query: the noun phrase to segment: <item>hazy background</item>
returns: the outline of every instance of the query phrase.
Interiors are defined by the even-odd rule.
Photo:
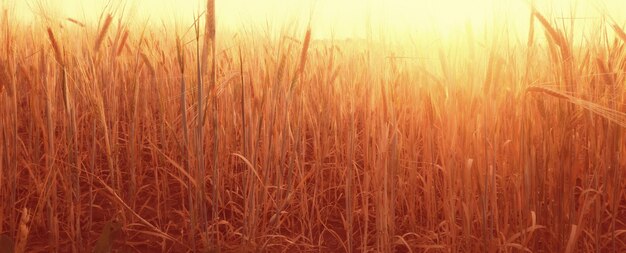
[[[511,29],[519,30],[518,36],[524,36],[528,28],[529,0],[288,0],[216,0],[218,26],[219,30],[258,29],[277,34],[287,27],[300,30],[307,25],[312,13],[313,39],[324,39],[367,38],[367,27],[372,27],[372,34],[423,34],[436,33],[446,36],[466,29],[466,25],[470,24],[476,32],[502,25],[506,19]],[[26,23],[39,15],[41,9],[55,11],[52,20],[60,20],[69,17],[88,23],[95,21],[107,5],[118,13],[123,9],[128,18],[157,25],[166,24],[190,24],[200,8],[204,7],[205,1],[198,0],[11,0],[2,0],[5,9]],[[622,25],[626,16],[626,0],[535,0],[535,4],[544,15],[551,17],[553,22],[571,22],[568,18],[575,12],[577,26],[584,30],[587,23],[600,22],[601,12],[609,14]]]

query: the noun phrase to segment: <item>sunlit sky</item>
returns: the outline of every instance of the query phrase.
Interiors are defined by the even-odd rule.
[[[528,24],[529,7],[528,2],[533,0],[216,0],[216,10],[218,29],[231,30],[246,28],[272,27],[276,30],[295,24],[297,28],[307,26],[310,15],[314,38],[365,38],[368,25],[375,31],[393,33],[403,33],[417,31],[437,31],[443,33],[449,33],[465,28],[466,24],[471,24],[476,30],[497,25],[499,19],[505,17],[512,23],[522,27]],[[32,20],[42,5],[46,10],[53,10],[56,18],[62,19],[70,17],[87,23],[95,21],[107,3],[115,7],[125,6],[126,12],[135,19],[143,21],[147,19],[153,24],[172,23],[191,23],[193,16],[206,2],[201,0],[14,0],[3,0],[5,8],[11,8],[14,15],[22,20]],[[555,21],[560,17],[569,17],[574,9],[577,17],[588,18],[575,21],[582,22],[600,17],[600,11],[606,12],[621,23],[626,15],[626,0],[534,0],[538,9]]]

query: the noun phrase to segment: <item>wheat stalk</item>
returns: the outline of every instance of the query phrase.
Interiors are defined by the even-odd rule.
[[[626,128],[626,113],[615,110],[598,104],[593,102],[578,98],[561,91],[552,88],[540,86],[529,86],[526,90],[527,92],[542,93],[561,99],[565,100],[570,103],[578,106],[585,109],[622,127]]]

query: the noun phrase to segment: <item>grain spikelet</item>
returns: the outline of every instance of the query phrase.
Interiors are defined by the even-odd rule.
[[[310,44],[311,34],[311,28],[309,27],[306,32],[304,41],[300,57],[300,63],[298,71],[300,73],[302,73],[307,60],[307,55]]]
[[[555,41],[558,45],[562,45],[564,39],[558,31],[552,27],[547,19],[540,13],[537,10],[533,9],[533,13],[534,15],[539,21],[547,32]]]
[[[605,84],[610,85],[614,83],[612,73],[608,68],[607,66],[601,58],[597,58],[596,61],[598,68],[600,72],[599,74],[600,74]]]
[[[66,20],[77,25],[81,27],[85,27],[85,24],[75,19],[71,18],[67,18]]]
[[[562,99],[569,100],[569,96],[566,95],[561,92],[545,87],[539,86],[531,86],[526,89],[527,92],[535,92],[544,93],[557,98]]]
[[[206,29],[206,34],[211,41],[215,40],[216,33],[215,14],[215,0],[207,0],[207,5],[206,22],[205,31]]]
[[[561,67],[563,71],[563,77],[568,91],[576,90],[576,80],[572,77],[573,73],[573,57],[568,44],[563,34],[553,27],[552,27],[548,21],[544,16],[534,9],[533,10],[534,14],[545,29],[549,39],[548,40],[552,42],[558,46],[560,50],[561,61]]]
[[[99,33],[95,43],[94,50],[97,52],[101,46],[102,43],[104,39],[112,21],[112,16],[108,14],[103,25]]]
[[[179,68],[181,73],[184,73],[185,71],[185,56],[184,51],[181,44],[181,40],[179,36],[177,36],[176,43],[177,57]]]
[[[60,48],[60,47],[57,41],[51,28],[49,28],[47,29],[48,37],[49,39],[54,51],[55,57],[55,58],[60,65],[64,65],[64,63]]]
[[[209,52],[212,48],[212,43],[215,43],[216,32],[215,15],[215,0],[207,0],[206,12],[205,17],[205,37],[202,54],[202,59],[203,73],[207,69],[206,66],[208,66],[208,58]]]
[[[569,95],[564,92],[550,88],[546,87],[538,86],[531,86],[526,89],[526,92],[538,92],[542,93],[561,99],[563,99],[570,103],[585,109],[622,127],[626,128],[626,113],[618,111],[596,103],[582,99]]]
[[[140,55],[143,61],[147,66],[149,68],[150,74],[154,76],[156,73],[155,69],[151,63],[148,57],[145,53],[142,52]]]
[[[123,34],[117,50],[116,55],[117,56],[119,56],[122,52],[125,46],[129,35],[129,31],[127,30],[125,30]]]
[[[534,39],[534,19],[533,17],[534,13],[531,13],[530,18],[529,30],[527,43],[527,47],[531,47],[533,43]]]
[[[620,26],[616,24],[612,24],[612,27],[615,32],[622,41],[626,43],[626,34]]]

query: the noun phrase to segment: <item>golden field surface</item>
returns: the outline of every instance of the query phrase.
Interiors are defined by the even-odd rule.
[[[115,11],[104,12],[97,23],[84,23],[74,18],[42,19],[29,25],[17,22],[5,8],[0,19],[0,252],[517,252],[626,252],[626,32],[608,16],[595,22],[589,32],[578,34],[574,26],[527,6],[526,39],[514,40],[505,26],[496,26],[478,35],[471,27],[433,44],[431,40],[311,39],[315,27],[286,29],[278,36],[247,30],[226,36],[216,30],[215,2],[208,0],[204,10],[179,29],[125,22]]]

